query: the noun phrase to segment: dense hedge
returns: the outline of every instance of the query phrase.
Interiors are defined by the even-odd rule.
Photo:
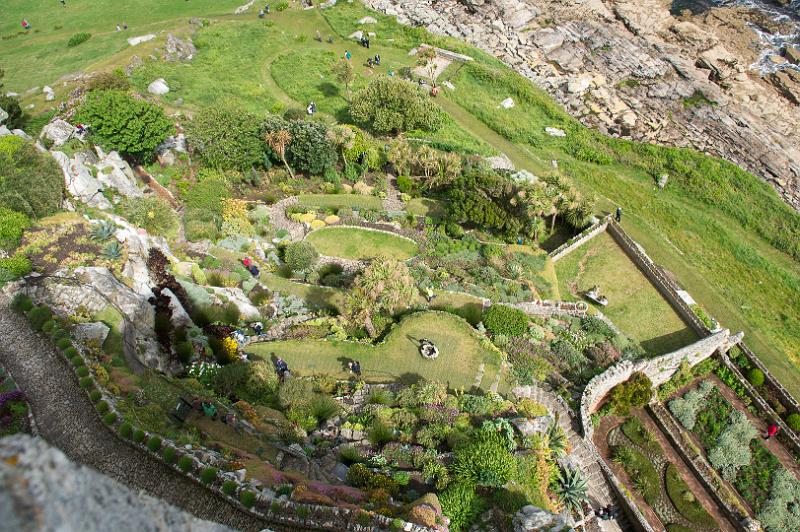
[[[487,329],[495,335],[514,336],[521,336],[528,332],[529,317],[521,310],[503,305],[493,305],[484,313],[484,324]]]

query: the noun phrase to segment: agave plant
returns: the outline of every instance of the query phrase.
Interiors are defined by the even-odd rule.
[[[583,477],[580,471],[576,469],[565,468],[560,470],[556,479],[555,491],[562,503],[569,509],[576,512],[580,512],[583,504],[589,501],[587,493],[588,489],[587,481]]]
[[[116,230],[116,226],[114,223],[105,221],[99,224],[95,225],[92,231],[91,238],[96,241],[102,242],[112,238]]]
[[[119,259],[122,255],[123,249],[122,245],[118,241],[113,241],[108,244],[104,249],[102,253],[103,257],[110,260],[115,260]]]
[[[563,429],[558,424],[558,413],[556,413],[556,417],[553,423],[547,428],[548,446],[554,457],[561,457],[567,453],[568,443],[569,443],[566,435]]]

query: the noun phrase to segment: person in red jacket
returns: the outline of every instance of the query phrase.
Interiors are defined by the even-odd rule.
[[[770,424],[767,428],[766,435],[764,439],[767,440],[776,435],[779,429],[779,427],[778,426],[774,424]]]

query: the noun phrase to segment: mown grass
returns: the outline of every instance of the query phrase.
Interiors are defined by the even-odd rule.
[[[417,254],[418,246],[414,242],[390,233],[352,227],[328,227],[316,230],[308,234],[306,238],[322,255],[358,260],[380,256],[396,260],[406,260]]]
[[[326,209],[338,209],[343,208],[373,210],[382,210],[382,200],[375,196],[365,196],[353,194],[307,194],[298,196],[299,204],[304,207]]]
[[[488,389],[494,381],[500,366],[499,354],[482,347],[476,332],[463,320],[451,314],[438,312],[422,312],[406,317],[397,328],[390,332],[384,343],[377,346],[345,341],[295,340],[249,344],[248,350],[258,356],[269,360],[272,354],[286,360],[291,371],[297,375],[312,375],[321,374],[344,378],[348,375],[346,363],[354,359],[360,361],[364,379],[374,382],[383,382],[399,380],[415,381],[421,378],[446,382],[450,388],[471,388],[481,363],[486,365],[481,387]],[[419,338],[429,338],[440,348],[440,356],[434,360],[424,360],[419,352]]]
[[[627,335],[638,341],[650,355],[658,355],[673,351],[697,340],[697,336],[681,319],[667,302],[607,233],[602,233],[555,263],[555,268],[559,281],[560,296],[566,300],[585,300],[583,293],[596,285],[600,287],[600,293],[608,298],[608,306],[602,307],[589,302],[606,315]]]

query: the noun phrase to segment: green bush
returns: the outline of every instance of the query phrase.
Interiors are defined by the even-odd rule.
[[[255,115],[239,109],[225,108],[214,106],[195,113],[193,119],[185,125],[187,142],[190,149],[197,154],[207,166],[224,170],[247,170],[254,166],[263,165],[265,149],[262,133],[262,123]]]
[[[223,199],[232,197],[230,187],[226,181],[224,175],[215,171],[207,170],[202,170],[198,176],[198,182],[187,189],[181,196],[187,208],[196,209],[213,213],[221,217],[223,206]]]
[[[76,368],[76,373],[78,377],[85,377],[89,376],[89,369],[85,366],[80,366]]]
[[[123,438],[130,439],[132,435],[133,430],[131,425],[130,424],[126,422],[127,423],[122,423],[119,428],[119,433]]]
[[[170,464],[174,463],[177,456],[176,448],[169,446],[165,447],[162,453],[162,456],[166,462]]]
[[[0,207],[0,249],[11,250],[15,248],[19,245],[22,234],[31,224],[30,219],[24,214],[4,207]]]
[[[179,227],[179,220],[177,215],[167,202],[156,196],[134,197],[127,198],[120,203],[119,209],[129,222],[144,229],[152,235],[167,236],[176,233]]]
[[[339,403],[330,396],[323,394],[319,394],[312,398],[310,405],[310,414],[320,421],[325,421],[337,415],[341,410]]]
[[[52,316],[52,312],[48,306],[36,306],[29,311],[27,315],[28,320],[31,326],[34,330],[41,331],[45,323],[50,320]]]
[[[654,505],[660,497],[661,490],[659,477],[658,473],[652,463],[647,457],[637,450],[630,446],[621,445],[623,446],[616,446],[611,448],[613,460],[621,465],[633,481],[636,488],[648,504]]]
[[[161,449],[162,443],[162,439],[157,436],[151,436],[147,442],[147,447],[149,451],[156,453]]]
[[[764,385],[765,380],[765,375],[759,368],[753,368],[748,371],[747,375],[747,379],[752,386],[757,387]]]
[[[786,423],[788,427],[792,430],[796,432],[800,432],[800,414],[796,413],[790,413],[786,418]]]
[[[187,340],[187,341],[178,342],[175,346],[176,355],[180,361],[184,364],[189,363],[194,353],[194,346],[192,342]]]
[[[297,272],[310,270],[316,263],[319,257],[319,254],[312,244],[306,240],[289,244],[286,248],[284,255],[284,261],[292,270]]]
[[[116,422],[118,415],[114,412],[108,412],[102,419],[105,424],[108,425],[112,425]]]
[[[121,91],[111,90],[90,92],[74,120],[92,125],[92,140],[107,150],[114,150],[139,160],[150,160],[155,152],[156,147],[174,132],[174,125],[161,108],[146,101],[137,99]]]
[[[58,325],[55,321],[51,319],[44,323],[44,324],[41,329],[45,334],[51,335],[54,330],[58,327]]]
[[[636,372],[631,376],[629,380],[618,385],[613,388],[610,393],[611,398],[609,404],[614,413],[620,415],[627,415],[632,407],[637,408],[645,406],[650,400],[653,394],[652,382],[643,372]]]
[[[485,506],[485,502],[480,497],[477,492],[475,485],[469,482],[453,482],[440,494],[439,498],[443,514],[450,518],[449,530],[453,532],[468,531],[472,523],[483,510]]]
[[[32,271],[32,263],[27,257],[18,253],[6,258],[0,258],[0,285],[5,281],[15,280],[28,274]]]
[[[223,482],[221,489],[223,493],[228,496],[234,496],[236,492],[238,486],[236,482],[231,480],[227,480]]]
[[[94,385],[94,381],[92,377],[84,377],[80,379],[79,380],[79,386],[84,389],[86,389],[90,388]]]
[[[444,124],[444,112],[434,104],[424,91],[413,83],[392,77],[379,77],[353,96],[350,111],[352,117],[359,126],[379,134],[395,134],[400,132],[418,129],[434,132]]]
[[[502,486],[511,479],[516,468],[516,462],[513,454],[509,452],[505,438],[496,432],[482,430],[478,432],[471,442],[457,449],[454,454],[455,462],[453,470],[459,481],[470,482],[489,487],[498,487]]]
[[[26,295],[21,293],[17,293],[14,297],[11,302],[11,308],[16,311],[21,313],[25,313],[29,311],[33,308],[33,301]]]
[[[357,463],[349,467],[346,480],[350,485],[361,488],[372,489],[383,489],[394,496],[399,492],[399,486],[396,481],[384,474],[373,472],[363,464]]]
[[[329,138],[327,126],[320,122],[314,122],[302,120],[294,120],[289,122],[286,128],[291,136],[291,141],[286,152],[287,160],[293,169],[312,175],[322,175],[328,170],[333,168],[339,158],[336,148]]]
[[[529,317],[523,311],[503,305],[493,305],[485,312],[483,321],[486,328],[495,335],[514,336],[523,336],[528,330]]]
[[[415,190],[415,184],[413,180],[408,176],[404,175],[397,176],[397,185],[398,189],[401,193],[412,194]]]
[[[78,368],[84,366],[84,362],[83,358],[79,355],[76,354],[76,355],[70,358],[70,363],[76,368]],[[70,348],[73,349],[75,348]]]
[[[65,337],[61,338],[59,338],[56,342],[56,346],[62,353],[69,348],[72,347],[72,342],[69,338]]]
[[[120,67],[110,72],[101,72],[94,75],[89,82],[87,87],[89,91],[116,90],[123,91],[128,91],[130,88],[130,82],[125,73]]]
[[[178,464],[179,469],[185,473],[191,471],[193,467],[193,461],[190,456],[184,455],[179,459]]]
[[[10,129],[14,129],[21,128],[25,125],[26,119],[18,98],[6,95],[4,91],[0,95],[0,107],[7,112],[9,116],[6,119],[4,124]]]
[[[22,213],[30,218],[39,218],[53,214],[60,209],[64,190],[64,179],[60,168],[52,157],[37,150],[32,143],[14,135],[0,136],[0,207]],[[15,232],[12,226],[11,233]]]
[[[216,480],[218,471],[216,468],[206,468],[201,471],[200,476],[201,481],[206,484],[211,484]]]
[[[67,43],[67,47],[71,48],[79,45],[87,41],[91,38],[91,34],[86,32],[81,32],[71,36]]]
[[[133,433],[133,437],[132,438],[134,442],[140,444],[144,442],[146,437],[146,435],[144,431],[140,429],[136,429]]]
[[[256,499],[255,493],[251,491],[247,490],[243,490],[240,494],[239,500],[242,505],[248,508],[250,508],[254,506]]]
[[[356,463],[361,462],[363,459],[359,450],[355,447],[351,445],[340,447],[339,452],[339,457],[341,461],[347,465],[350,465]]]
[[[102,397],[102,393],[98,390],[97,391],[96,389],[91,391],[89,395],[90,399],[93,403],[97,403]]]
[[[103,414],[104,414],[108,412],[110,408],[107,402],[105,401],[100,401],[95,405],[98,413]]]
[[[394,437],[394,430],[388,425],[379,419],[375,419],[372,424],[368,432],[367,437],[372,445],[380,446],[391,441]]]

